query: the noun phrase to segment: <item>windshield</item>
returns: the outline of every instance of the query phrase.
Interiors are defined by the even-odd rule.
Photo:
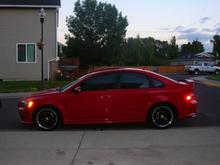
[[[68,89],[74,84],[78,82],[83,79],[83,78],[87,76],[88,75],[85,75],[75,80],[68,83],[64,86],[62,87],[60,87],[56,90],[62,91],[66,91]]]
[[[66,89],[67,89],[74,84],[77,80],[75,80],[73,81],[68,83],[62,87],[60,87],[56,90],[62,91]]]

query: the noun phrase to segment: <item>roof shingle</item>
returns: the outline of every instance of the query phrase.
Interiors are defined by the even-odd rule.
[[[0,6],[9,6],[7,7],[13,6],[11,7],[16,6],[52,6],[50,7],[55,6],[60,6],[61,4],[60,0],[0,0]]]

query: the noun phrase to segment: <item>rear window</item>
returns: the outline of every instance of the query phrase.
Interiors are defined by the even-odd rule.
[[[151,78],[150,80],[151,82],[151,86],[154,88],[160,88],[165,86],[165,84],[161,81],[157,79]]]
[[[146,75],[135,73],[123,73],[121,74],[120,83],[120,88],[123,89],[135,89],[148,88],[150,83],[149,84],[149,80]]]

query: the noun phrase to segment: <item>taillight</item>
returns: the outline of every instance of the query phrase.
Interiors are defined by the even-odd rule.
[[[193,98],[191,97],[193,96],[189,95],[187,96],[186,97],[186,101],[189,101]]]
[[[191,94],[188,94],[185,96],[185,100],[188,102],[193,100],[194,98],[194,94],[193,93],[189,93]]]

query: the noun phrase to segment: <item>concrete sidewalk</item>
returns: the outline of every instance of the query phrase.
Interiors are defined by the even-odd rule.
[[[23,165],[27,164],[36,165],[100,165],[219,165],[220,159],[219,155],[220,151],[220,127],[212,127],[192,128],[179,128],[164,130],[144,129],[132,130],[106,130],[102,131],[86,130],[68,130],[48,132],[33,131],[29,130],[25,131],[4,131],[0,132],[0,165]]]
[[[208,81],[207,76],[200,76],[196,77],[190,78],[196,81],[201,82],[201,83],[211,87],[216,87],[220,88],[220,81],[209,80]]]

